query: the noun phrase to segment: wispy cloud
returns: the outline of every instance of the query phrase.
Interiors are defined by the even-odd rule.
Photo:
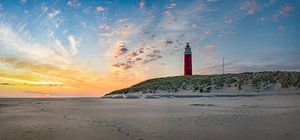
[[[59,10],[53,10],[52,12],[48,14],[48,18],[51,19],[52,19],[56,16],[62,12]]]
[[[78,48],[81,41],[80,40],[76,40],[74,36],[70,35],[69,37],[68,35],[68,39],[70,47],[70,52],[72,56],[76,55],[78,52]]]
[[[168,5],[167,4],[166,8],[171,9],[176,8],[176,3],[172,3]]]
[[[287,4],[282,6],[281,7],[274,15],[273,13],[272,17],[275,21],[276,20],[281,17],[289,16],[293,11],[294,13],[294,7],[291,5]]]
[[[42,4],[41,9],[43,12],[47,12],[49,8],[50,7],[48,7],[44,5],[43,6]]]
[[[63,56],[51,49],[53,45],[44,45],[33,40],[30,34],[23,30],[23,28],[15,29],[9,25],[8,25],[4,23],[0,23],[0,47],[16,53],[18,54],[19,53],[23,54],[24,57],[29,58],[35,60],[40,60],[44,62],[45,63],[50,63],[61,64],[68,63],[68,59],[64,56]],[[48,58],[52,58],[50,62]]]
[[[80,7],[81,5],[81,3],[77,0],[71,0],[67,2],[67,6],[74,8],[75,8],[75,9]]]

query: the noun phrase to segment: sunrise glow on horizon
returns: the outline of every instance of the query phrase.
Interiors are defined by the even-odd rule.
[[[193,54],[193,74],[217,74],[222,73],[222,58],[225,58],[226,73],[233,73],[259,71],[300,71],[300,38],[300,0],[292,0],[208,0],[102,0],[98,1],[64,0],[43,1],[29,0],[0,0],[0,97],[53,97],[76,96],[101,96],[113,90],[124,88],[150,78],[183,75],[183,55],[185,44],[189,41]]]

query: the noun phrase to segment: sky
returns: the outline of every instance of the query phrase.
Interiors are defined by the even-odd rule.
[[[233,73],[263,71],[300,71],[300,12],[300,0],[81,0],[51,0],[47,1],[31,0],[0,0],[0,97],[45,97],[88,96],[101,96],[111,91],[127,87],[147,79],[161,77],[183,75],[183,55],[185,44],[189,42],[192,49],[193,67],[193,74],[197,75],[214,74],[222,74],[222,58],[225,58],[225,73]]]

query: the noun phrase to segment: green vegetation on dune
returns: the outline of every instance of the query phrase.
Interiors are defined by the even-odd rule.
[[[264,90],[271,90],[276,88],[276,86],[280,88],[289,88],[293,87],[299,90],[300,86],[300,72],[282,72],[279,71],[275,72],[251,72],[236,74],[212,75],[203,75],[183,76],[179,76],[158,78],[147,80],[132,86],[128,88],[123,89],[114,91],[106,95],[122,94],[135,93],[152,93],[154,94],[158,92],[177,92],[180,90],[189,90],[195,92],[204,93],[208,93],[212,91],[212,90],[216,91],[221,90],[227,88],[238,91],[243,91],[248,90],[258,92]]]

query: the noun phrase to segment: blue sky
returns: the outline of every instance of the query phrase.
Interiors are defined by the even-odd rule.
[[[71,88],[80,85],[85,86],[84,90],[71,90],[63,89],[56,91],[58,96],[66,90],[73,95],[82,94],[86,90],[95,94],[103,94],[114,89],[125,87],[149,78],[178,75],[183,75],[183,49],[186,42],[190,42],[193,53],[193,74],[216,74],[222,72],[221,65],[223,56],[225,60],[225,72],[232,73],[251,71],[281,70],[300,71],[300,43],[299,39],[300,33],[300,0],[294,0],[170,0],[105,0],[101,1],[59,0],[48,1],[28,0],[0,0],[0,62],[1,82],[14,84],[26,81],[41,85],[58,85],[65,88]],[[18,87],[18,94],[27,91],[25,87]],[[48,93],[48,91],[30,89],[35,93],[41,92]],[[5,87],[5,92],[11,88]]]

